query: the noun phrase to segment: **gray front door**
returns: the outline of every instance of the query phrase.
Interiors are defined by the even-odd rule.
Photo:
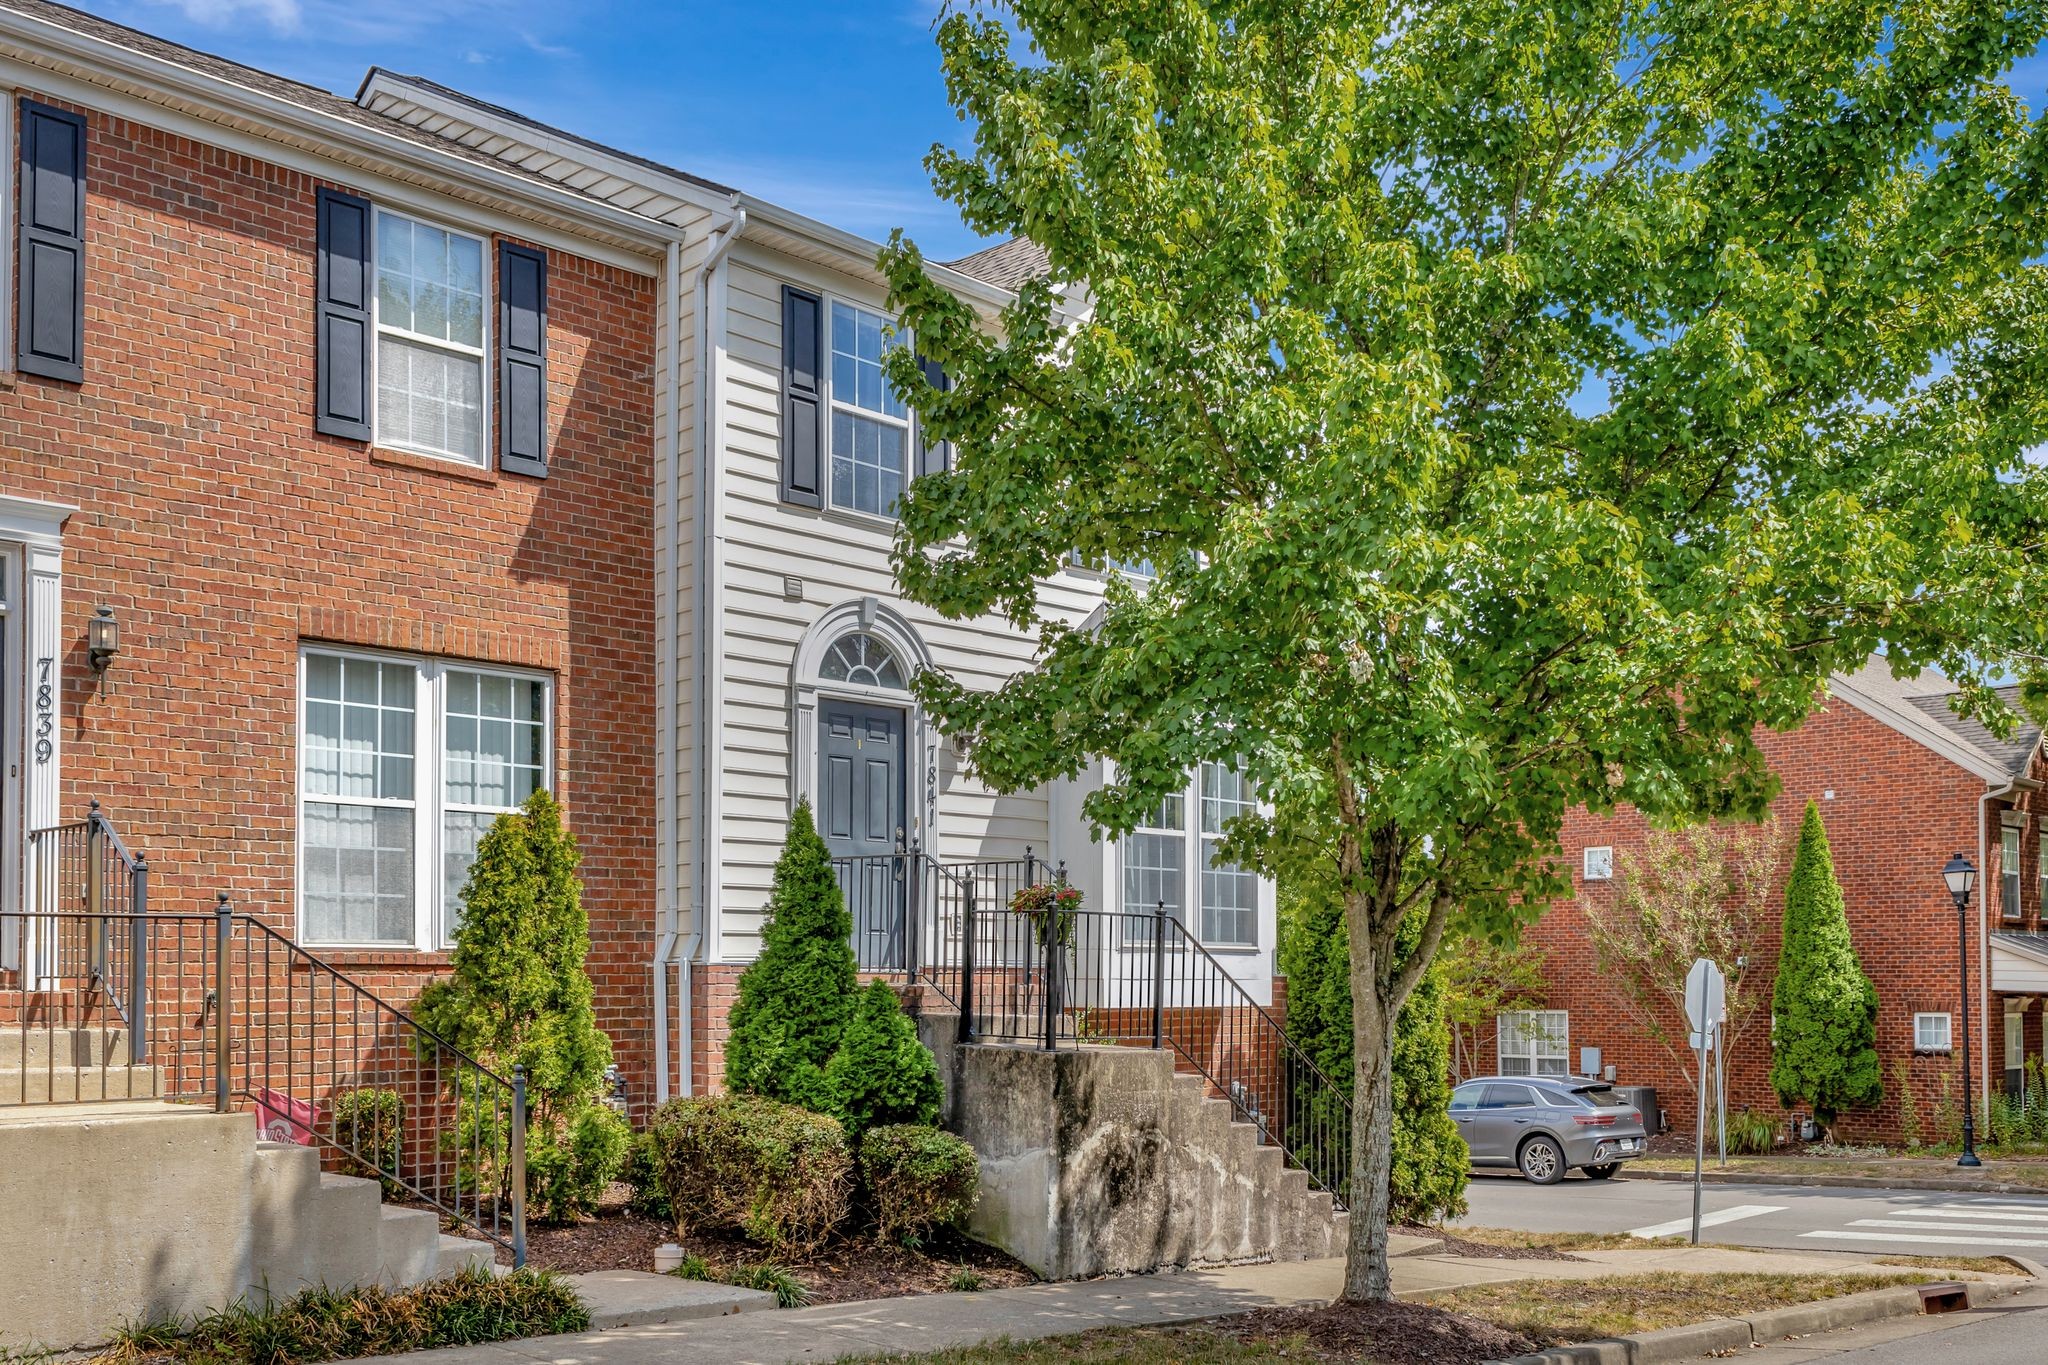
[[[861,967],[873,970],[900,970],[905,967],[905,879],[902,860],[891,856],[904,850],[906,834],[906,716],[900,709],[826,700],[820,702],[820,738],[819,827],[834,857],[860,860],[842,866],[842,881],[854,921],[854,946]]]

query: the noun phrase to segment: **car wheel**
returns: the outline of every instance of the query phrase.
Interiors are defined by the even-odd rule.
[[[1519,1155],[1519,1164],[1522,1174],[1532,1183],[1539,1185],[1553,1185],[1563,1178],[1567,1170],[1562,1150],[1554,1140],[1538,1135],[1525,1143]]]
[[[1612,1178],[1619,1170],[1621,1163],[1612,1162],[1599,1165],[1594,1165],[1583,1168],[1587,1177],[1597,1180],[1604,1180]]]

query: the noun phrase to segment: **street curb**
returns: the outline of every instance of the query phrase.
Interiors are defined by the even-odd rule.
[[[1917,1315],[1923,1310],[1918,1286],[1905,1285],[1784,1307],[1741,1318],[1724,1318],[1623,1337],[1568,1344],[1486,1365],[1659,1365],[1772,1345],[1788,1338],[1841,1329],[1898,1316]],[[2029,1282],[2016,1277],[2007,1282],[1965,1281],[1970,1308],[2030,1288]]]
[[[1874,1189],[1915,1189],[1936,1191],[2026,1195],[2048,1199],[2048,1187],[1985,1180],[1904,1178],[1819,1174],[1791,1174],[1706,1171],[1701,1174],[1704,1183],[1798,1186],[1820,1186]],[[1693,1175],[1681,1172],[1625,1171],[1617,1178],[1628,1181],[1640,1180],[1691,1183]]]

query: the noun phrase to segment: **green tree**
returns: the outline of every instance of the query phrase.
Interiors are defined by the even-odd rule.
[[[1543,952],[1518,940],[1506,947],[1487,939],[1460,935],[1445,943],[1437,964],[1444,977],[1446,1021],[1452,1038],[1452,1078],[1461,1081],[1477,1069],[1483,1035],[1495,1029],[1500,1014],[1539,1005],[1548,986],[1542,974]]]
[[[1831,1130],[1841,1109],[1878,1104],[1882,1097],[1882,1068],[1875,1044],[1878,1001],[1875,987],[1863,970],[1854,947],[1825,829],[1815,803],[1808,802],[1786,891],[1782,941],[1772,1000],[1774,1025],[1771,1082],[1783,1105],[1810,1104],[1817,1122]]]
[[[1115,761],[1083,809],[1103,832],[1127,832],[1203,759],[1233,758],[1262,791],[1270,811],[1234,820],[1223,854],[1281,877],[1327,875],[1345,906],[1353,1003],[1356,1139],[1347,1298],[1385,1298],[1394,1025],[1456,915],[1495,940],[1569,890],[1556,853],[1566,812],[1629,802],[1661,821],[1762,815],[1773,789],[1754,731],[1799,724],[1834,673],[1884,648],[1896,668],[1945,667],[1972,713],[1993,716],[1989,679],[2048,657],[2044,476],[2023,455],[2048,435],[2048,308],[2043,308],[2048,136],[2003,79],[2048,33],[2048,9],[1927,0],[1576,8],[1492,0],[1207,0],[1108,9],[1090,0],[1014,0],[950,13],[937,30],[947,89],[973,144],[927,158],[935,185],[977,233],[1029,237],[1048,264],[990,324],[899,235],[880,260],[913,346],[895,348],[888,374],[955,462],[910,486],[893,563],[907,596],[953,619],[993,613],[1039,633],[1039,666],[988,692],[928,671],[917,691],[944,730],[971,738],[977,775],[1008,790]],[[1071,552],[1090,564],[1150,562],[1149,589],[1112,579],[1103,611],[1078,630],[1039,600]],[[920,354],[950,375],[943,392],[922,375]],[[1417,947],[1398,943],[1419,908]]]
[[[423,1027],[504,1076],[516,1066],[526,1070],[529,1101],[529,1188],[540,1216],[558,1222],[587,1210],[623,1164],[626,1129],[622,1120],[599,1104],[612,1046],[595,1021],[592,984],[587,973],[588,921],[580,900],[580,854],[551,794],[538,789],[517,813],[500,815],[481,839],[463,891],[462,912],[454,937],[450,976],[423,989],[414,1012]],[[463,1151],[499,1150],[503,1133],[459,1134]],[[490,1110],[471,1105],[463,1111],[491,1125]],[[507,1177],[500,1161],[490,1161],[499,1180]]]
[[[937,1120],[941,1099],[941,1081],[935,1058],[919,1039],[914,1022],[903,1012],[899,998],[888,982],[876,980],[863,991],[825,1070],[826,1089],[831,1097],[831,1113],[840,1120],[852,1144],[874,1125],[933,1124]]]
[[[761,1095],[829,1114],[836,1107],[824,1072],[857,1005],[857,966],[852,947],[852,921],[831,864],[829,849],[816,831],[807,801],[793,811],[783,853],[776,864],[760,954],[740,977],[726,1048],[726,1083],[731,1090]]]
[[[1389,1218],[1405,1223],[1431,1223],[1463,1214],[1470,1153],[1448,1112],[1451,1034],[1446,1014],[1448,990],[1442,964],[1425,975],[1397,1018],[1392,1074],[1395,1091],[1392,1159],[1389,1168]],[[1354,1073],[1348,955],[1342,902],[1334,896],[1309,894],[1289,886],[1282,891],[1279,962],[1288,984],[1286,1031],[1334,1086],[1335,1094],[1316,1094],[1290,1124],[1289,1143],[1305,1160],[1318,1160],[1325,1154],[1313,1149],[1344,1129],[1336,1122],[1352,1105]],[[1412,918],[1409,940],[1420,937],[1420,916]]]

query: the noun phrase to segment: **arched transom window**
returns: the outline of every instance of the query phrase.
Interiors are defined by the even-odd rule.
[[[826,652],[820,670],[822,680],[843,682],[870,687],[901,690],[907,686],[902,669],[893,653],[875,635],[855,631],[840,638]]]

